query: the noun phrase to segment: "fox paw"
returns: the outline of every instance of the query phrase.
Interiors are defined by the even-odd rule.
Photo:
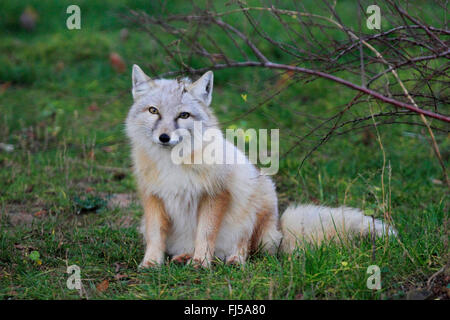
[[[226,264],[234,266],[240,266],[245,264],[245,258],[241,256],[235,255],[231,256],[226,259]]]
[[[192,255],[190,254],[182,254],[174,256],[171,260],[171,262],[178,264],[185,264],[191,259]]]
[[[188,264],[193,265],[193,266],[195,269],[204,268],[208,268],[211,266],[211,262],[207,259],[195,258],[195,257],[188,260]]]
[[[150,260],[144,260],[139,264],[138,269],[143,270],[141,269],[156,268],[160,266],[160,264],[154,261]]]

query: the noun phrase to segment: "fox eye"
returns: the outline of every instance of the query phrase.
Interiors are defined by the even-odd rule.
[[[187,112],[183,112],[179,114],[179,118],[184,119],[186,119],[190,117],[190,114]]]
[[[150,106],[148,110],[151,114],[157,114],[159,113],[157,109],[158,108],[156,108],[152,106]]]

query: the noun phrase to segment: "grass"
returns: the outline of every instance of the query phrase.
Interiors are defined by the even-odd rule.
[[[40,17],[34,32],[25,32],[17,22],[26,4],[10,1],[0,3],[0,105],[1,111],[0,142],[14,145],[14,152],[0,152],[0,299],[80,299],[79,291],[67,289],[67,265],[80,265],[83,282],[82,298],[95,299],[402,299],[410,289],[424,287],[427,279],[445,264],[448,238],[444,223],[448,216],[448,206],[445,187],[434,182],[442,173],[428,141],[425,129],[402,126],[378,128],[391,175],[386,167],[382,186],[383,153],[378,144],[374,129],[334,138],[313,154],[299,172],[299,163],[310,145],[304,145],[280,160],[280,173],[276,177],[281,210],[291,202],[316,202],[327,205],[347,205],[362,208],[368,213],[380,216],[383,204],[382,193],[390,194],[392,219],[399,233],[399,241],[360,239],[316,245],[308,244],[293,255],[268,256],[256,254],[243,269],[219,264],[210,270],[197,270],[191,267],[167,264],[156,270],[137,271],[144,249],[137,228],[142,210],[135,198],[136,188],[130,170],[129,147],[125,137],[123,123],[131,102],[131,63],[139,63],[146,71],[150,65],[158,67],[157,72],[167,71],[164,54],[146,35],[133,26],[127,26],[130,34],[128,41],[120,41],[120,30],[126,25],[118,16],[127,7],[148,9],[145,1],[108,1],[76,1],[82,9],[82,30],[69,32],[65,27],[65,8],[74,1],[28,1]],[[220,120],[234,126],[246,128],[281,128],[281,154],[296,140],[291,134],[304,135],[310,123],[294,112],[310,110],[320,116],[350,99],[352,93],[325,81],[293,85],[280,97],[242,119],[233,121],[258,102],[258,97],[272,86],[266,75],[255,70],[217,71],[213,106]],[[379,265],[382,272],[382,289],[374,292],[366,287],[367,266]],[[127,64],[127,73],[116,73],[109,63],[109,52],[118,52]],[[119,195],[131,195],[131,200],[117,207],[106,204]],[[440,139],[441,148],[448,148],[448,139]],[[181,10],[182,3],[171,2],[175,9]],[[106,279],[107,289],[96,289]],[[240,96],[248,93],[247,103]]]

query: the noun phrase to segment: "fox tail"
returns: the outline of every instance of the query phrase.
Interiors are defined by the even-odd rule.
[[[281,230],[283,237],[281,243],[281,252],[290,253],[305,240],[309,242],[319,242],[325,239],[337,239],[351,235],[365,235],[374,234],[379,237],[387,235],[393,237],[397,237],[397,231],[393,228],[386,224],[381,220],[366,216],[358,209],[344,207],[334,208],[312,205],[295,205],[287,208],[281,217]]]

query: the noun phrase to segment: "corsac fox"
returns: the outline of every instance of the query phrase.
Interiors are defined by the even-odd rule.
[[[210,70],[193,83],[188,79],[151,79],[135,64],[132,71],[132,93],[134,101],[126,120],[126,131],[132,145],[132,157],[139,194],[144,210],[141,231],[145,239],[146,249],[140,267],[149,267],[164,264],[166,252],[176,262],[191,262],[197,266],[208,267],[217,258],[232,264],[243,264],[250,253],[260,249],[272,254],[280,250],[289,253],[302,241],[319,241],[332,238],[340,233],[352,234],[367,234],[371,231],[381,237],[386,231],[383,222],[363,215],[360,210],[346,207],[334,208],[311,205],[292,205],[279,217],[275,186],[269,176],[260,174],[260,170],[248,160],[240,150],[220,135],[225,150],[245,160],[238,163],[174,163],[173,150],[182,144],[191,143],[195,136],[195,123],[200,122],[204,128],[219,128],[211,106],[213,87],[213,74]],[[194,146],[181,156],[191,158],[204,149],[205,144],[199,148]],[[387,228],[388,234],[396,235],[395,229]]]

